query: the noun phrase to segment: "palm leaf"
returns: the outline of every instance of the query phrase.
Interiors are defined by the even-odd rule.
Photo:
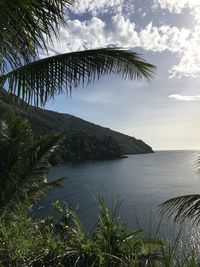
[[[73,0],[24,0],[26,1],[18,0],[1,0],[0,3],[0,74],[3,74],[7,65],[10,64],[12,68],[21,66],[25,62],[30,62],[31,58],[37,55],[38,49],[46,49],[46,41],[51,41],[53,36],[58,37],[59,25],[64,23],[65,11],[73,2]]]
[[[30,124],[27,120],[21,118],[21,117],[17,116],[13,113],[9,113],[11,114],[6,114],[5,118],[0,122],[0,190],[3,188],[2,183],[3,179],[8,173],[12,173],[15,177],[15,169],[16,167],[18,174],[21,170],[21,166],[15,167],[16,162],[20,162],[22,158],[21,155],[23,154],[26,159],[26,154],[33,144],[34,141],[33,134]]]
[[[65,92],[69,93],[72,89],[77,87],[80,85],[90,84],[104,75],[113,73],[123,78],[127,78],[132,80],[137,79],[139,80],[143,78],[149,80],[153,77],[155,68],[154,66],[142,60],[138,54],[130,51],[111,48],[101,49],[84,51],[64,54],[51,57],[36,61],[20,68],[14,70],[0,77],[0,83],[4,83],[7,79],[9,86],[9,91],[29,103],[36,105],[43,105],[51,98],[58,94]]]
[[[29,123],[27,120],[13,114],[6,117],[0,124],[0,171],[1,169],[0,178],[0,213],[3,214],[6,210],[10,211],[17,203],[21,202],[27,204],[31,203],[39,197],[45,187],[51,188],[56,185],[57,186],[62,183],[62,179],[48,183],[44,182],[50,166],[48,162],[49,156],[54,152],[63,136],[63,134],[53,134],[42,137],[37,140],[33,140],[32,131]]]
[[[170,215],[168,216],[174,216],[174,221],[181,220],[182,223],[185,219],[192,219],[194,222],[199,223],[200,221],[200,195],[198,194],[193,194],[189,195],[186,195],[173,198],[166,201],[160,205],[162,212],[166,212]]]

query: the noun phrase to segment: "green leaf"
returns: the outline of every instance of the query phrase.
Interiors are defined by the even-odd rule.
[[[44,188],[44,186],[50,188],[61,183],[63,179],[60,179],[49,184],[44,182],[44,179],[49,169],[48,156],[55,151],[58,143],[64,135],[62,134],[53,134],[42,137],[36,140],[34,139],[30,123],[25,119],[13,114],[8,114],[5,119],[1,121],[0,126],[0,213],[2,213],[9,208],[15,206],[17,202],[23,202],[28,205],[33,201],[35,201],[41,194]]]
[[[194,223],[199,223],[200,221],[200,195],[198,194],[192,194],[190,195],[186,195],[173,198],[168,200],[164,202],[160,205],[162,212],[165,212],[169,214],[169,216],[174,216],[174,221],[181,220],[182,223],[185,219],[192,219]]]
[[[4,73],[4,72],[8,64],[12,67],[17,67],[21,66],[25,63],[29,63],[33,57],[37,56],[38,48],[42,49],[46,49],[46,41],[52,41],[53,36],[58,37],[60,24],[65,24],[66,9],[73,4],[73,0],[23,0],[1,0],[0,3],[0,75]]]
[[[108,48],[106,49],[100,49],[76,52],[58,55],[33,62],[20,68],[14,70],[0,77],[0,83],[7,81],[10,92],[20,97],[25,101],[33,104],[37,106],[39,105],[43,105],[50,99],[64,92],[68,94],[76,87],[90,84],[104,75],[115,74],[124,79],[136,80],[144,79],[149,80],[153,78],[155,69],[156,67],[144,61],[138,54],[128,50],[124,50],[113,48]]]
[[[162,241],[158,239],[152,238],[148,238],[150,239],[144,239],[142,240],[142,244],[141,248],[144,255],[156,253],[155,252],[162,249],[163,245]]]

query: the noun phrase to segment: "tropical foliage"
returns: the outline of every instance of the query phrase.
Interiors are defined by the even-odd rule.
[[[60,24],[66,23],[64,19],[68,6],[73,2],[69,0],[43,0],[39,1],[33,0],[20,1],[2,0],[0,3],[0,62],[0,84],[2,88],[6,83],[10,92],[15,94],[29,103],[34,103],[36,106],[45,104],[48,100],[56,95],[65,91],[70,92],[75,87],[93,82],[95,79],[99,79],[102,75],[114,73],[124,78],[135,79],[145,78],[148,79],[152,78],[155,67],[141,59],[139,55],[130,51],[113,48],[91,50],[58,55],[35,61],[39,55],[39,51],[47,50],[47,43],[52,41],[53,36],[58,37],[59,29]]]
[[[187,255],[187,260],[183,261],[176,258],[174,249],[167,250],[161,241],[156,238],[145,239],[140,231],[128,231],[127,226],[117,220],[119,204],[110,212],[105,206],[102,199],[99,199],[100,214],[97,226],[93,233],[89,235],[85,232],[76,214],[68,207],[62,207],[57,201],[53,204],[58,213],[57,219],[49,217],[42,221],[34,221],[27,213],[27,208],[40,196],[43,189],[54,184],[49,184],[44,180],[48,167],[48,160],[50,153],[54,151],[63,135],[49,135],[35,139],[28,121],[10,113],[0,124],[0,252],[0,265],[5,266],[126,266],[164,266],[168,267],[179,266],[199,266],[199,258],[193,254]],[[28,104],[32,103],[36,106],[43,105],[50,99],[63,92],[70,93],[74,88],[92,83],[104,75],[115,74],[125,79],[145,79],[149,80],[154,76],[155,67],[142,59],[137,53],[121,49],[111,48],[83,51],[54,56],[39,60],[40,51],[47,51],[48,43],[52,43],[54,37],[59,38],[59,26],[66,23],[65,18],[67,10],[74,1],[68,0],[0,0],[0,88],[6,87],[10,92],[25,100]],[[173,207],[181,207],[177,216],[193,216],[188,204],[194,202],[198,208],[198,196],[184,200],[180,198],[171,201]],[[170,202],[166,202],[163,206],[167,206]],[[114,143],[109,139],[107,143]]]
[[[117,219],[119,205],[117,204],[110,212],[105,206],[101,199],[98,204],[100,209],[98,226],[90,236],[84,231],[82,225],[77,216],[68,206],[61,206],[57,200],[53,205],[57,212],[56,220],[51,217],[47,217],[43,222],[34,222],[27,218],[25,214],[21,217],[16,215],[11,222],[1,220],[0,229],[0,243],[5,245],[0,249],[0,261],[3,266],[80,266],[88,267],[93,266],[138,266],[141,262],[141,266],[146,266],[154,261],[160,260],[158,250],[162,247],[162,243],[157,239],[144,239],[140,230],[129,232],[125,224],[120,223]],[[17,224],[17,228],[12,226]]]
[[[113,48],[108,48],[104,49],[100,49],[77,52],[58,55],[33,62],[29,64],[13,70],[0,77],[0,82],[3,86],[7,80],[9,87],[9,91],[21,98],[28,103],[31,103],[37,106],[40,105],[44,105],[48,100],[56,95],[64,92],[71,93],[72,89],[77,87],[80,85],[84,86],[107,74],[116,74],[123,78],[136,79],[140,79],[144,78],[148,80],[153,77],[154,66],[142,60],[139,55],[130,51]]]
[[[45,176],[49,169],[48,158],[55,148],[62,135],[49,135],[36,139],[34,139],[31,127],[28,121],[11,113],[6,116],[5,119],[0,122],[0,214],[3,214],[6,210],[10,211],[16,207],[17,202],[28,204],[32,198],[36,199],[39,193],[41,193],[41,189],[45,184]]]
[[[88,84],[104,75],[113,73],[123,78],[136,79],[144,78],[148,80],[152,78],[154,73],[155,68],[152,64],[147,63],[136,53],[125,50],[113,48],[101,49],[86,51],[82,51],[49,57],[38,61],[39,51],[47,50],[47,44],[52,43],[53,37],[59,38],[59,26],[66,23],[65,18],[68,8],[74,2],[71,0],[26,0],[24,1],[0,0],[0,87],[7,86],[10,92],[13,93],[27,102],[36,105],[44,105],[48,100],[56,95],[64,92],[71,93],[72,89],[82,85]],[[1,174],[1,195],[0,204],[2,208],[12,197],[19,188],[19,184],[23,183],[27,173],[44,154],[43,146],[47,148],[51,146],[57,140],[58,136],[52,136],[37,142],[33,139],[32,133],[27,122],[17,122],[21,128],[18,132],[10,132],[11,127],[15,128],[17,126],[11,118],[1,123],[1,164],[0,168]],[[184,220],[185,217],[199,219],[199,196],[197,195],[179,197],[163,203],[162,207],[168,208],[172,212],[177,209],[176,219],[181,216]]]
[[[168,213],[170,215],[168,216],[173,216],[174,220],[183,222],[184,220],[188,219],[192,220],[193,224],[194,223],[200,224],[200,195],[198,194],[191,194],[189,195],[185,195],[172,198],[164,202],[160,205],[162,212]]]
[[[1,0],[0,3],[0,74],[3,75],[6,69],[15,68],[22,66],[26,63],[30,63],[32,59],[37,58],[39,49],[46,49],[47,38],[51,43],[53,36],[58,38],[58,34],[60,25],[65,24],[65,17],[66,9],[74,2],[70,0],[29,0],[22,1],[20,0]]]
[[[200,262],[199,255],[194,253],[188,246],[187,251],[183,251],[179,254],[177,253],[181,240],[177,237],[175,242],[171,244],[166,244],[160,241],[155,234],[150,237],[145,238],[141,230],[137,229],[128,229],[127,225],[120,221],[118,217],[120,202],[115,203],[110,210],[106,208],[101,197],[98,202],[99,204],[99,219],[96,226],[90,235],[84,231],[83,227],[76,213],[69,207],[61,204],[57,201],[52,204],[57,213],[56,218],[48,217],[41,221],[36,221],[30,218],[25,212],[17,214],[12,214],[12,221],[5,217],[0,219],[0,266],[7,266],[23,267],[27,266],[38,267],[47,266],[86,267],[131,267],[198,267]]]

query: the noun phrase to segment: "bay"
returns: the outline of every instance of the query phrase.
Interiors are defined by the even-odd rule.
[[[39,204],[38,210],[36,211],[37,215],[42,216],[53,214],[53,210],[51,206],[52,201],[56,200],[65,201],[76,210],[86,230],[91,232],[98,218],[98,211],[95,197],[99,195],[103,196],[107,205],[109,206],[113,198],[119,198],[123,200],[119,214],[122,221],[126,221],[130,227],[140,227],[147,232],[153,226],[158,225],[161,217],[158,207],[162,202],[170,198],[187,194],[200,193],[200,175],[197,162],[199,155],[199,151],[158,151],[151,154],[128,155],[128,158],[116,160],[96,161],[61,165],[52,168],[48,176],[49,180],[51,180],[62,177],[67,177],[63,187],[51,190]],[[175,225],[166,215],[163,225],[162,235],[170,236],[173,233]],[[184,227],[190,237],[194,238],[194,235],[198,236],[198,231],[188,222]]]

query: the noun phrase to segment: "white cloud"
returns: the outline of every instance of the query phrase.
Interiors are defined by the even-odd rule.
[[[49,47],[49,54],[51,55],[57,53],[65,53],[71,51],[73,51],[89,49],[105,47],[112,45],[119,46],[127,47],[131,47],[140,46],[139,36],[135,29],[135,25],[128,20],[130,19],[126,19],[121,15],[116,15],[111,18],[112,23],[107,24],[102,20],[94,16],[92,19],[84,21],[74,20],[68,20],[68,27],[64,28],[61,28],[61,38],[60,42],[54,42],[54,47]]]
[[[180,14],[183,10],[184,9],[189,9],[191,14],[194,18],[196,20],[199,22],[200,22],[200,15],[199,17],[200,9],[200,1],[198,0],[154,0],[155,5],[158,9],[158,7],[165,9],[168,9],[171,13],[175,13]]]
[[[91,12],[94,16],[91,19],[83,21],[75,20],[69,20],[67,28],[61,28],[61,43],[55,43],[55,48],[50,47],[49,51],[49,55],[57,53],[63,53],[80,50],[81,50],[111,46],[111,45],[130,48],[141,47],[149,51],[160,52],[168,51],[176,55],[178,63],[169,69],[170,78],[186,76],[187,77],[200,77],[200,32],[200,0],[153,0],[157,7],[166,8],[171,12],[176,13],[181,13],[184,8],[188,8],[193,16],[198,21],[193,29],[179,28],[175,26],[171,26],[166,24],[158,27],[150,23],[141,29],[137,31],[135,25],[124,13],[124,8],[129,8],[129,0],[113,0],[109,1],[103,0],[96,1],[88,0],[82,0],[74,9],[74,13],[79,13]],[[110,16],[109,21],[105,21],[101,18],[94,15],[100,12],[106,12],[108,9],[117,14]],[[142,16],[146,16],[141,7],[138,12],[142,14]]]
[[[82,22],[78,20],[69,20],[67,29],[61,28],[62,41],[58,43],[55,42],[54,51],[61,53],[86,49],[98,48],[113,45],[130,48],[137,47],[142,47],[147,50],[158,52],[169,51],[175,53],[183,53],[186,47],[191,44],[189,40],[191,34],[190,31],[184,28],[171,27],[166,25],[160,27],[156,27],[149,23],[144,29],[137,31],[134,24],[129,19],[125,19],[122,15],[116,15],[111,18],[112,23],[108,24],[96,17]],[[50,52],[53,50],[50,47]]]
[[[73,9],[72,7],[72,11],[77,14],[82,14],[88,12],[92,13],[95,16],[100,13],[112,12],[115,13],[121,13],[123,5],[125,0],[108,0],[110,1],[104,0],[97,0],[99,1],[91,0],[82,0],[80,1],[75,3],[75,5]]]
[[[167,97],[182,101],[200,101],[200,95],[183,95],[177,94],[174,94],[170,95]]]
[[[158,52],[169,51],[173,53],[184,54],[185,48],[190,46],[191,42],[189,41],[191,33],[188,29],[184,28],[171,27],[166,25],[160,27],[156,27],[149,23],[146,27],[139,31],[136,30],[135,24],[128,19],[121,15],[116,15],[111,17],[111,23],[107,23],[99,18],[95,17],[89,20],[84,21],[74,20],[68,20],[68,27],[61,29],[61,33],[62,39],[60,43],[55,43],[54,50],[60,53],[63,53],[69,51],[73,51],[96,48],[109,46],[112,45],[129,48],[138,47],[142,47],[147,50]],[[50,54],[52,50],[50,47]]]
[[[180,53],[184,50],[187,43],[189,42],[188,39],[190,35],[190,31],[184,28],[171,27],[166,25],[160,27],[156,27],[151,24],[153,23],[149,23],[139,34],[140,40],[140,44],[144,49],[153,51],[158,52],[169,51],[173,53]]]
[[[195,27],[193,32],[189,35],[186,42],[183,42],[183,46],[181,50],[180,50],[178,54],[180,58],[180,63],[175,66],[172,67],[170,71],[171,75],[171,77],[180,77],[184,75],[184,76],[189,77],[199,77],[200,75],[200,52],[199,54],[200,48],[200,25],[199,25]]]
[[[200,1],[198,0],[154,0],[154,3],[157,8],[168,9],[172,13],[178,14],[182,13],[186,8],[191,15],[191,19],[194,19],[195,23],[194,28],[190,30],[191,32],[190,36],[188,37],[187,42],[183,42],[182,48],[178,52],[178,57],[180,58],[180,62],[176,65],[171,67],[170,74],[170,78],[186,76],[187,77],[199,77],[200,75],[200,32]]]
[[[97,16],[105,14],[111,14],[113,15],[122,14],[127,17],[129,17],[133,15],[135,11],[135,0],[86,0],[78,0],[80,1],[76,1],[74,7],[71,7],[71,11],[76,14],[81,14],[79,15],[86,14],[92,14],[93,16]]]

